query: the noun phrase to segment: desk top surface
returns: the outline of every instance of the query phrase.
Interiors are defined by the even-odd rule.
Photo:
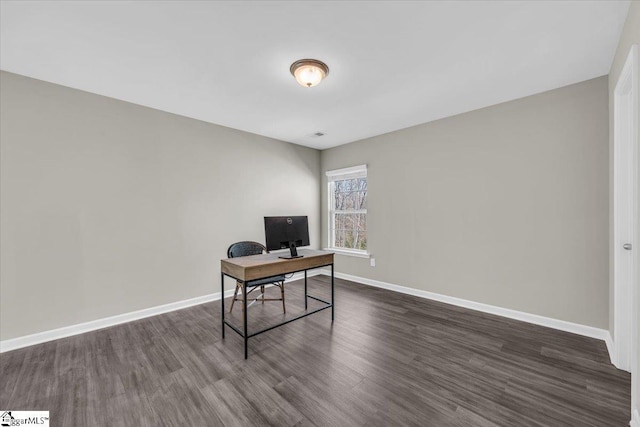
[[[292,259],[283,259],[278,257],[286,253],[272,253],[257,255],[224,259],[221,260],[221,271],[226,274],[239,280],[245,281],[254,280],[261,278],[284,274],[325,266],[333,263],[334,252],[305,249],[298,249],[298,253],[304,257]]]

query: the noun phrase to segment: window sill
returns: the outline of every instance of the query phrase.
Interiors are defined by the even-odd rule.
[[[337,248],[324,248],[324,250],[331,251],[337,254],[362,258],[371,258],[371,254],[367,252],[356,251],[352,251],[347,249]]]

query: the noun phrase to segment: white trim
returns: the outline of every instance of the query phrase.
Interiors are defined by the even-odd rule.
[[[220,299],[220,292],[210,294],[185,300],[126,313],[69,326],[11,339],[0,341],[0,353],[45,342],[67,337],[112,326],[153,316],[213,301]],[[226,297],[233,296],[233,289],[225,292]]]
[[[631,372],[631,408],[632,418],[630,425],[640,427],[640,417],[638,413],[640,405],[640,396],[638,392],[640,386],[638,330],[638,248],[638,208],[637,185],[638,181],[639,119],[640,111],[638,100],[640,88],[638,78],[640,72],[638,44],[632,45],[613,91],[614,125],[613,215],[614,227],[613,235],[614,273],[614,295],[613,306],[614,314],[613,343],[615,348],[612,361],[617,368]],[[632,253],[622,250],[624,243],[632,243]],[[620,171],[628,171],[627,175]]]
[[[629,424],[630,427],[640,427],[640,413],[637,408],[636,410],[634,410],[632,414],[632,418]]]
[[[292,277],[285,280],[285,283],[294,281],[302,279],[304,279],[304,273],[302,272],[297,272],[299,273],[294,273]],[[307,277],[311,277],[316,276],[322,274],[323,270],[317,269],[310,272],[308,272]]]
[[[333,210],[331,211],[335,214],[365,214],[367,213],[367,209],[354,209],[352,210]]]
[[[360,165],[349,167],[333,170],[329,170],[324,173],[328,177],[351,174],[365,171],[366,173],[367,167],[366,163],[362,165]]]
[[[610,363],[614,365],[614,360],[616,360],[615,349],[615,347],[612,336],[610,332],[611,331],[607,331],[607,334],[605,338],[605,344],[606,344],[609,355]]]
[[[356,250],[352,250],[341,248],[324,248],[324,250],[333,252],[339,255],[343,255],[364,258],[370,258],[371,256],[370,252]]]
[[[11,339],[0,341],[0,353],[34,345],[105,328],[161,314],[186,308],[193,306],[218,300],[220,299],[220,292],[210,294],[180,301],[157,306],[82,323]],[[304,278],[304,273],[296,273],[290,278],[285,280],[286,283]],[[321,270],[315,270],[308,273],[308,278],[321,274]],[[225,290],[225,297],[229,297],[233,296],[234,289]]]
[[[327,194],[328,198],[327,203],[328,224],[327,231],[327,243],[331,250],[345,251],[342,254],[351,255],[355,253],[360,254],[352,256],[359,256],[364,258],[368,257],[368,252],[360,250],[352,250],[345,248],[334,248],[335,244],[335,219],[337,214],[363,214],[367,216],[367,209],[335,210],[335,182],[343,180],[361,178],[367,179],[367,164],[334,170],[324,172],[328,178],[327,187]]]
[[[634,339],[637,333],[633,327],[638,321],[634,318],[636,297],[634,289],[637,282],[637,256],[636,225],[638,216],[637,197],[637,167],[638,107],[637,103],[638,93],[638,48],[635,44],[630,50],[624,66],[618,78],[614,92],[614,205],[614,236],[613,240],[614,262],[614,325],[613,338],[616,356],[612,361],[617,368],[631,372],[633,365],[637,364]],[[622,244],[631,243],[633,248],[631,253],[622,249]],[[628,171],[628,174],[620,175],[621,171]],[[625,203],[630,196],[629,205]],[[628,211],[629,218],[623,214]]]
[[[374,287],[386,289],[402,293],[449,304],[470,309],[530,323],[555,329],[576,334],[606,341],[610,331],[603,329],[579,324],[509,309],[449,296],[375,280],[336,272],[334,277],[356,282]],[[330,271],[322,270],[323,274],[330,275]]]

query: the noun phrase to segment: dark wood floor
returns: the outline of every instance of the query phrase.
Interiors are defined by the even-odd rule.
[[[393,425],[452,426],[626,426],[630,418],[630,375],[611,366],[604,342],[337,279],[336,294],[336,319],[332,326],[328,310],[251,339],[249,360],[243,360],[242,339],[228,328],[226,341],[221,340],[219,301],[0,355],[0,408],[16,410],[49,410],[53,426],[170,425],[174,426],[259,425],[290,426],[388,426]],[[250,307],[249,314],[256,326],[282,319],[279,302]],[[299,282],[287,286],[288,316],[300,311],[302,291]],[[310,279],[311,292],[328,298],[328,277],[318,276]],[[233,318],[239,319],[240,310],[238,306]]]

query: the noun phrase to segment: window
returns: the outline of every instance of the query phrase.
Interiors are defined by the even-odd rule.
[[[367,254],[367,170],[366,165],[353,167],[325,172],[328,179],[329,209],[329,248],[365,255]]]

